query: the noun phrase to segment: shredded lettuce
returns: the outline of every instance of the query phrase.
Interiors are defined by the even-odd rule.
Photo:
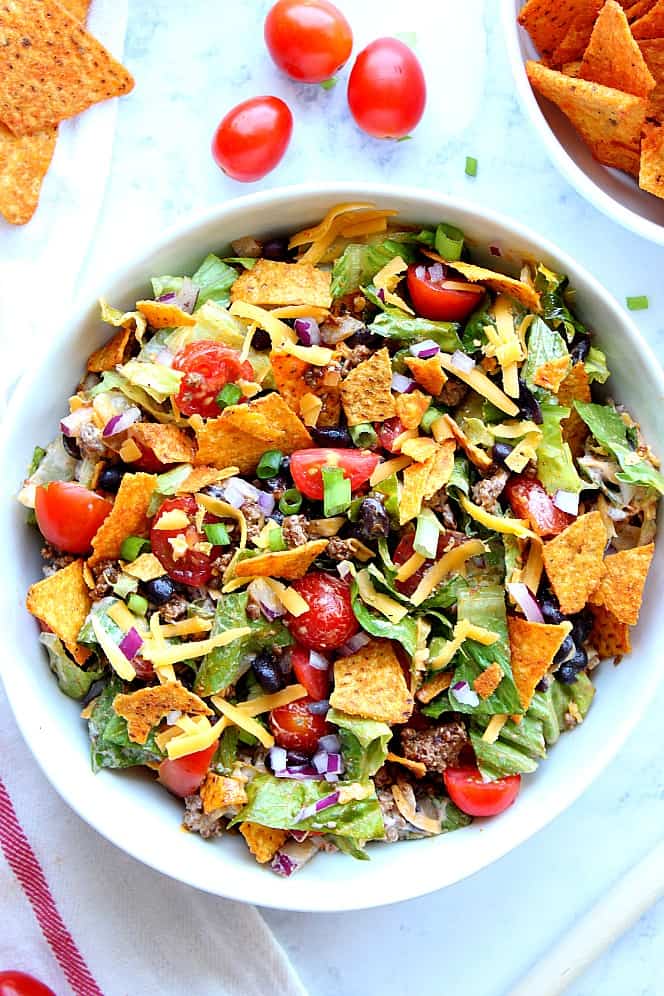
[[[487,342],[485,326],[496,327],[495,317],[489,310],[490,303],[485,297],[477,310],[472,313],[465,325],[461,334],[462,347],[464,352],[470,354],[478,352]]]
[[[158,403],[162,403],[171,396],[177,394],[183,376],[183,372],[161,364],[133,359],[118,368],[118,373],[127,380],[129,384],[140,388]]]
[[[357,584],[353,582],[351,592],[353,611],[362,628],[370,635],[381,638],[397,640],[404,648],[409,655],[413,656],[417,648],[417,624],[415,618],[411,616],[406,616],[398,623],[394,623],[369,607],[363,602],[359,595]]]
[[[86,670],[77,665],[68,655],[60,639],[53,632],[42,632],[38,638],[47,651],[51,670],[57,678],[58,684],[62,692],[72,699],[79,700],[85,697],[94,681],[98,680],[104,672],[104,668]]]
[[[97,771],[103,768],[124,768],[161,761],[164,755],[159,749],[154,738],[154,730],[150,731],[145,744],[139,745],[129,740],[126,720],[114,712],[113,703],[116,695],[124,691],[124,687],[119,678],[113,676],[97,699],[88,722],[88,729],[91,742],[91,758],[93,770]]]
[[[333,298],[341,297],[354,291],[370,281],[388,262],[400,255],[407,264],[415,260],[415,249],[405,242],[387,239],[380,243],[368,244],[350,243],[335,261],[332,270],[331,294]]]
[[[345,767],[344,777],[348,780],[363,782],[370,778],[381,768],[385,761],[392,732],[391,728],[385,723],[349,715],[331,708],[326,717],[327,721],[338,727]]]
[[[109,617],[108,611],[121,600],[113,596],[108,596],[94,602],[82,626],[77,638],[79,642],[89,647],[93,647],[98,645],[97,637],[92,626],[92,617],[96,617],[101,625],[117,645],[122,641],[124,634],[123,630]]]
[[[607,366],[605,353],[598,348],[591,346],[584,362],[584,367],[590,383],[595,382],[603,384],[608,380],[610,373]]]
[[[208,254],[191,278],[192,283],[197,287],[199,291],[195,309],[197,311],[209,300],[216,302],[224,306],[230,302],[229,290],[238,275],[236,270],[214,254]],[[171,292],[176,293],[181,290],[183,283],[183,276],[164,275],[151,278],[151,282],[155,299]]]
[[[557,332],[548,327],[541,318],[536,317],[530,327],[527,346],[527,358],[521,371],[521,377],[531,389],[537,390],[537,386],[533,382],[533,378],[538,368],[544,364],[569,354],[563,337]]]
[[[587,335],[587,329],[579,319],[573,315],[568,306],[567,300],[570,294],[567,276],[555,273],[540,263],[537,268],[535,286],[540,293],[540,301],[542,313],[545,321],[549,323],[556,329],[562,329],[565,333],[567,340],[571,341],[576,333]]]
[[[543,400],[541,404],[542,420],[542,438],[536,450],[538,477],[549,495],[561,490],[577,493],[589,486],[578,475],[568,443],[562,439],[561,421],[569,415],[571,410],[551,402]]]
[[[33,455],[32,462],[28,470],[28,476],[17,497],[19,502],[28,509],[34,509],[36,486],[46,484],[52,481],[69,481],[73,479],[76,465],[76,460],[65,450],[62,440],[62,436],[58,435],[46,448],[36,447]]]
[[[430,339],[434,341],[446,352],[453,352],[461,348],[461,344],[458,334],[459,327],[456,323],[432,321],[428,319],[417,317],[411,317],[396,309],[389,308],[377,316],[369,326],[370,331],[387,339],[399,340],[405,343],[413,343]]]
[[[594,437],[603,448],[618,461],[621,469],[616,475],[619,481],[639,486],[651,487],[664,495],[664,476],[630,446],[627,426],[616,409],[610,405],[604,405],[575,401],[574,406]]]
[[[236,726],[231,726],[223,732],[216,752],[212,764],[212,768],[219,773],[229,775],[232,771],[237,759],[238,750],[240,739],[241,729]]]

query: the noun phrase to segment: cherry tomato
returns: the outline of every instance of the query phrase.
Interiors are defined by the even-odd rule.
[[[20,971],[8,970],[6,971],[0,971],[0,996],[55,996],[53,990],[29,974]]]
[[[173,463],[165,464],[158,459],[151,447],[134,438],[132,440],[137,446],[141,452],[141,456],[136,460],[131,462],[133,466],[147,473],[155,473],[159,474],[171,469],[174,465]]]
[[[350,26],[343,14],[328,0],[278,0],[270,10],[265,21],[264,31],[265,41],[273,61],[285,74],[298,81],[308,83],[319,83],[333,76],[344,64],[350,56],[353,38]]]
[[[553,536],[558,534],[574,521],[575,517],[557,508],[539,481],[519,475],[511,477],[505,488],[505,494],[512,510],[516,516],[529,522],[532,529],[539,535],[545,537]]]
[[[194,794],[202,783],[208,770],[210,763],[218,745],[218,740],[210,747],[198,752],[174,760],[166,759],[159,764],[159,781],[175,795],[182,797]]]
[[[184,372],[176,402],[181,412],[186,416],[197,414],[207,418],[219,416],[221,409],[216,399],[221,389],[228,383],[236,383],[239,379],[252,381],[254,377],[253,368],[248,361],[241,362],[238,351],[210,340],[198,340],[186,346],[175,355],[172,365],[174,369]]]
[[[299,491],[308,498],[319,500],[323,499],[323,485],[321,469],[326,466],[339,466],[343,471],[345,477],[350,479],[352,492],[356,490],[367,481],[380,460],[379,456],[369,451],[338,448],[321,448],[297,450],[290,457],[290,471],[294,482]]]
[[[176,498],[168,499],[161,506],[152,526],[150,537],[152,551],[170,576],[174,581],[195,587],[199,587],[207,583],[211,576],[212,562],[219,553],[221,547],[215,547],[208,553],[195,549],[196,544],[207,542],[207,537],[196,529],[193,521],[198,509],[197,503],[191,494]],[[155,528],[163,514],[174,509],[179,509],[185,512],[189,519],[189,526],[175,529],[161,529]],[[188,548],[182,556],[176,556],[173,546],[169,540],[184,535]]]
[[[302,647],[294,647],[291,651],[291,657],[295,679],[304,686],[311,700],[320,701],[326,699],[330,688],[330,678],[329,669],[322,670],[313,666],[310,662],[310,651]]]
[[[359,625],[353,612],[349,584],[339,578],[320,572],[311,572],[303,578],[293,581],[292,586],[306,600],[310,610],[297,617],[288,615],[286,622],[293,637],[305,648],[323,651],[339,648],[359,630]]]
[[[410,264],[407,273],[407,285],[413,306],[418,315],[432,320],[449,321],[463,321],[477,308],[484,293],[484,288],[456,278],[450,280],[443,274],[440,278],[441,264],[435,264],[429,267],[419,264]]]
[[[378,138],[400,138],[408,135],[421,119],[426,101],[426,84],[420,63],[411,49],[402,42],[394,38],[385,37],[373,41],[357,56],[350,75],[347,94],[350,110],[358,126],[367,133]]]
[[[217,127],[212,144],[212,154],[217,164],[226,174],[239,181],[248,182],[260,179],[276,167],[285,153],[291,139],[293,120],[291,112],[285,102],[275,96],[259,96],[242,102],[228,112]]]
[[[484,782],[478,768],[470,767],[448,768],[444,771],[444,779],[447,792],[454,803],[464,812],[472,816],[485,817],[498,815],[508,808],[514,801],[519,793],[521,780],[520,775],[512,775],[490,782]]]
[[[411,531],[402,536],[392,556],[393,561],[398,567],[406,562],[412,555],[414,551],[414,544],[415,532]],[[424,563],[411,577],[404,581],[395,581],[395,586],[398,591],[408,596],[412,595],[424,575],[434,561],[427,558]],[[441,557],[446,550],[459,545],[468,538],[463,534],[452,531],[448,531],[440,534],[438,541],[436,557]]]
[[[112,502],[99,496],[96,492],[90,490],[75,482],[53,482],[36,487],[35,510],[38,526],[46,540],[59,550],[69,553],[85,553],[90,547],[92,539],[100,526],[112,509]]]
[[[315,753],[320,737],[330,732],[331,728],[325,719],[324,715],[310,713],[308,705],[315,700],[311,698],[304,698],[273,710],[269,717],[270,728],[277,744],[289,750],[298,750],[307,753]]]
[[[397,452],[394,447],[396,439],[406,431],[401,419],[397,416],[380,423],[376,423],[374,427],[382,447],[391,453]]]

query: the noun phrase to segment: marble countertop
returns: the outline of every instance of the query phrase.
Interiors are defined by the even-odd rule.
[[[131,0],[125,59],[136,78],[136,90],[120,104],[111,176],[98,228],[86,265],[84,280],[95,279],[171,224],[200,209],[252,190],[315,179],[379,181],[431,187],[500,211],[526,223],[581,260],[622,302],[627,295],[649,294],[650,309],[633,315],[642,332],[659,351],[664,345],[661,275],[664,251],[618,227],[578,197],[554,169],[517,103],[502,42],[497,0],[441,0],[415,5],[408,17],[406,5],[388,0],[339,0],[355,29],[356,51],[375,35],[414,32],[430,90],[426,116],[409,142],[376,142],[356,130],[345,105],[345,70],[336,89],[298,86],[277,74],[263,45],[261,27],[268,0],[236,0],[231,4],[155,4],[149,0]],[[319,916],[265,911],[266,920],[286,947],[313,996],[353,996],[423,991],[501,996],[532,961],[658,839],[661,832],[664,790],[660,743],[663,690],[625,747],[583,798],[529,842],[470,879],[431,896],[379,910]],[[292,146],[279,168],[258,184],[240,185],[220,173],[207,153],[213,129],[225,111],[237,101],[262,92],[285,97],[296,116]],[[661,902],[569,991],[574,996],[654,996],[662,991],[660,957],[664,934],[664,906]],[[476,179],[464,175],[466,154],[480,161]]]

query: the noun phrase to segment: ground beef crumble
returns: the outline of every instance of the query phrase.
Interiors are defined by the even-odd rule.
[[[349,349],[348,349],[342,360],[341,365],[342,374],[345,376],[352,370],[367,359],[372,355],[372,350],[366,346],[361,344]]]
[[[446,529],[451,530],[456,530],[457,526],[456,518],[448,500],[447,492],[445,486],[438,491],[429,499],[424,499],[423,506],[430,508],[441,516],[442,522]]]
[[[243,502],[241,510],[245,518],[247,526],[247,535],[249,540],[255,541],[258,537],[265,523],[265,517],[257,502],[248,499]]]
[[[282,536],[284,541],[289,549],[303,545],[308,542],[309,537],[308,532],[308,521],[305,515],[291,515],[284,517],[282,525]]]
[[[67,566],[77,559],[74,555],[63,553],[58,550],[49,543],[45,543],[41,550],[41,556],[44,562],[42,568],[44,576],[48,577]]]
[[[324,553],[331,558],[339,561],[352,559],[355,555],[353,547],[352,541],[347,539],[343,539],[337,536],[332,536]]]
[[[96,460],[107,451],[103,441],[102,430],[91,422],[86,422],[81,427],[78,442],[79,447],[82,457]]]
[[[430,729],[421,731],[405,729],[401,732],[401,742],[403,753],[407,759],[423,763],[428,771],[443,772],[447,767],[458,765],[463,748],[470,742],[463,722],[454,720]]]
[[[491,476],[480,480],[472,487],[472,498],[474,502],[482,507],[489,512],[494,512],[498,507],[498,499],[505,487],[509,477],[508,472],[501,468]]]
[[[159,611],[160,619],[165,623],[175,622],[186,617],[188,612],[189,602],[185,597],[179,594],[175,594],[165,603],[159,607]]]
[[[438,400],[447,407],[455,407],[463,401],[469,390],[469,386],[450,376],[438,396]]]
[[[90,592],[90,596],[93,602],[103,598],[111,593],[120,576],[122,571],[119,561],[110,559],[104,559],[93,566],[92,571],[95,578],[95,585]]]
[[[203,804],[199,794],[185,797],[185,812],[183,822],[184,827],[189,831],[198,833],[205,839],[220,836],[225,830],[225,819],[213,813],[207,814],[203,812]]]
[[[228,551],[215,558],[211,565],[211,574],[212,578],[222,578],[234,555],[234,551]]]

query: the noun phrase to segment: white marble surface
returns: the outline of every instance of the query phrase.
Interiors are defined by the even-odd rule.
[[[556,173],[516,103],[501,40],[497,0],[424,0],[412,7],[389,0],[338,0],[354,25],[358,48],[375,35],[415,30],[430,89],[426,116],[410,142],[380,143],[361,135],[347,115],[343,83],[330,91],[296,85],[276,74],[262,42],[262,22],[268,0],[155,4],[149,0],[131,0],[125,60],[136,77],[136,92],[121,103],[112,170],[102,215],[88,261],[86,278],[94,280],[168,225],[221,200],[255,189],[312,179],[361,179],[430,186],[499,210],[529,224],[578,258],[619,297],[647,293],[652,306],[633,317],[656,348],[664,347],[661,276],[664,251],[626,232],[582,201]],[[528,843],[471,879],[430,897],[367,913],[318,916],[266,912],[266,917],[315,996],[424,992],[500,996],[537,955],[660,837],[664,810],[661,734],[664,693],[660,694],[619,756],[578,803]],[[292,147],[279,168],[258,184],[242,186],[220,174],[207,151],[213,129],[221,115],[235,102],[263,91],[278,94],[290,102],[296,121]],[[660,903],[569,991],[575,996],[652,996],[663,992],[660,963],[664,931],[664,906]],[[466,154],[479,158],[479,175],[473,180],[463,174]]]

